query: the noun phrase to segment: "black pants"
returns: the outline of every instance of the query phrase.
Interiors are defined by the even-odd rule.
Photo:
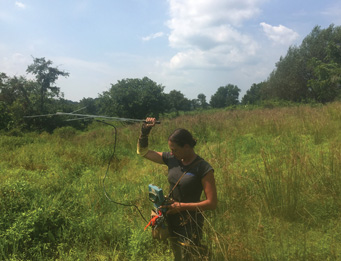
[[[168,226],[171,238],[171,244],[173,251],[174,256],[176,261],[181,260],[203,260],[202,256],[203,248],[200,243],[202,236],[202,231],[204,219],[201,213],[195,211],[191,212],[187,211],[184,211],[179,213],[167,216]]]

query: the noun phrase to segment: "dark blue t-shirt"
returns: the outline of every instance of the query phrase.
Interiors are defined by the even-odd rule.
[[[170,192],[174,186],[186,170],[188,171],[175,188],[171,196],[175,201],[187,203],[192,202],[199,202],[203,189],[201,181],[204,176],[210,171],[214,169],[212,167],[208,162],[204,161],[199,155],[190,165],[183,165],[181,161],[177,159],[169,152],[163,152],[162,157],[164,162],[168,167],[168,181],[170,185]]]

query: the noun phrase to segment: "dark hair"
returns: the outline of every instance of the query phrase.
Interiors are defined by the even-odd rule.
[[[185,129],[179,128],[180,129],[176,129],[169,137],[168,140],[177,144],[178,146],[183,147],[187,144],[191,147],[194,148],[197,142],[189,131]]]

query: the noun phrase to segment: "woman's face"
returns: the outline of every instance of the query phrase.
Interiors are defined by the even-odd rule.
[[[169,141],[168,140],[169,149],[171,150],[171,154],[175,156],[174,157],[180,160],[184,159],[186,155],[186,151],[187,151],[185,147],[187,146],[182,147],[173,142]]]

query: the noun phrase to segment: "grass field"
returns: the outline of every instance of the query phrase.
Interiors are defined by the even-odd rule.
[[[196,152],[214,166],[219,200],[218,209],[206,212],[205,232],[203,241],[211,251],[212,260],[341,260],[341,141],[341,102],[321,106],[294,106],[285,108],[261,109],[243,109],[211,111],[190,115],[183,115],[173,119],[161,119],[162,123],[153,129],[150,138],[150,148],[161,151],[167,151],[167,137],[175,128],[182,127],[189,129],[198,141]],[[137,205],[145,218],[149,219],[151,204],[148,199],[148,184],[153,183],[167,190],[166,166],[154,164],[136,155],[136,144],[140,129],[139,125],[117,125],[116,153],[105,179],[108,162],[112,154],[114,145],[114,128],[94,122],[84,133],[68,127],[57,129],[53,134],[43,133],[30,133],[15,137],[1,134],[0,142],[0,260],[172,260],[172,254],[168,244],[155,241],[151,238],[151,230],[143,231],[146,224],[134,207],[123,207],[109,201],[104,195],[103,184],[111,200]]]

